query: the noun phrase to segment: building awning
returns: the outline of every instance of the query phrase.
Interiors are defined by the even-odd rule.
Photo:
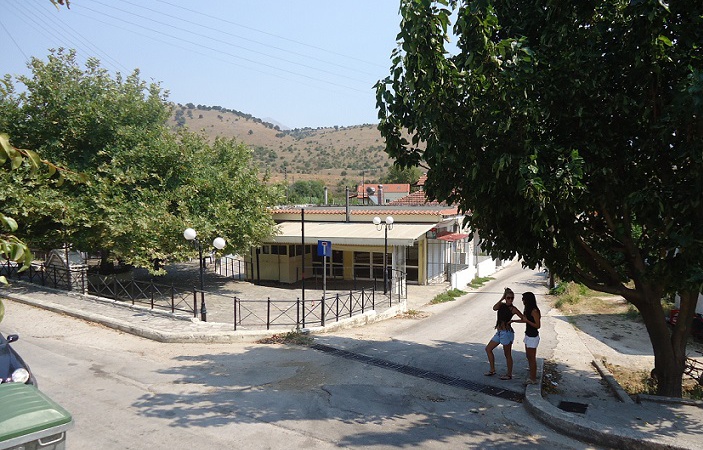
[[[466,234],[456,233],[450,233],[452,234],[441,235],[443,236],[439,236],[435,239],[451,242],[453,242],[467,238],[470,235]]]
[[[312,222],[305,221],[305,244],[317,244],[318,240],[331,241],[333,245],[360,245],[383,246],[385,242],[385,229],[379,231],[373,223]],[[410,224],[394,223],[392,229],[388,229],[388,246],[412,246],[417,239],[425,235],[425,233],[436,226],[436,224]],[[302,240],[301,222],[285,222],[278,224],[279,234],[271,238],[268,242],[284,244],[300,244]]]

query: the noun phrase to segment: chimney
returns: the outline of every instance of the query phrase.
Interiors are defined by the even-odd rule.
[[[328,204],[328,189],[325,185],[324,190],[324,205],[327,206]]]
[[[379,184],[378,187],[378,204],[380,205],[384,205],[385,203],[383,188],[383,185]]]

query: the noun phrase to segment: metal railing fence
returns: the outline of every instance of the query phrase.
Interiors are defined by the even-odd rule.
[[[245,299],[207,291],[182,289],[175,286],[155,283],[151,280],[122,279],[119,275],[105,275],[89,274],[85,268],[69,269],[41,264],[33,264],[24,271],[14,262],[6,261],[0,264],[0,274],[10,278],[20,279],[44,286],[98,296],[128,303],[146,305],[151,309],[186,313],[196,318],[199,313],[205,321],[206,300],[210,318],[214,317],[217,322],[232,323],[234,330],[249,328],[304,328],[314,326],[322,326],[331,321],[336,321],[382,307],[392,307],[394,302],[399,303],[407,296],[407,291],[401,290],[394,294],[391,289],[386,296],[376,290],[375,284],[369,288],[339,292],[331,292],[304,302],[299,299]],[[402,285],[402,272],[398,271],[391,280]]]

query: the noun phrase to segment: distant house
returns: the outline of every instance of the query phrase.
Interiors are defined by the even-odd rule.
[[[408,195],[410,192],[410,184],[372,184],[366,183],[357,186],[357,198],[364,204],[384,205]]]

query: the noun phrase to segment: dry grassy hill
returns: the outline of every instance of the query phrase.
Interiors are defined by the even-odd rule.
[[[385,153],[382,138],[375,125],[369,124],[347,127],[283,130],[272,124],[244,113],[224,108],[189,104],[183,105],[177,104],[171,122],[173,127],[187,127],[190,131],[202,132],[211,139],[219,136],[236,139],[252,148],[255,160],[263,170],[268,170],[274,180],[287,179],[289,183],[299,180],[317,179],[323,181],[330,189],[338,191],[346,186],[352,187],[362,182],[362,170],[365,182],[375,182],[387,172],[392,162]]]

